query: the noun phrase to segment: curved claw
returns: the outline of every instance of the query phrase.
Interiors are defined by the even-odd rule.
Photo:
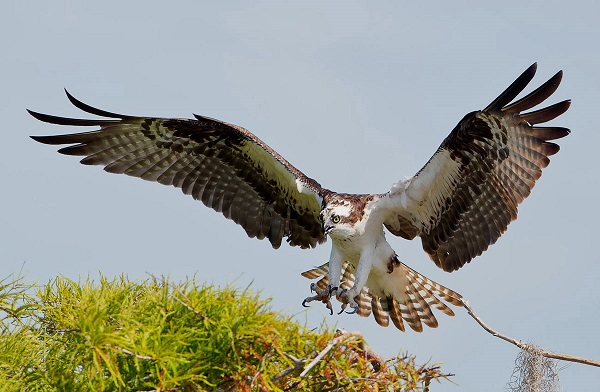
[[[331,303],[328,301],[326,304],[327,309],[329,309],[330,313],[330,315],[333,315],[333,309]]]
[[[358,309],[358,307],[352,307],[351,305],[352,311],[347,311],[344,313],[349,314],[353,314],[357,313]],[[341,309],[338,313],[338,315],[343,313],[345,310],[347,306],[347,304],[343,303]]]
[[[330,299],[332,292],[337,290],[337,287],[332,287],[329,285],[324,289],[320,289],[316,283],[311,283],[310,288],[311,293],[315,291],[316,295],[309,297],[305,298],[302,303],[302,307],[309,307],[307,304],[310,302],[318,300],[324,303],[329,310],[331,315],[333,315],[333,310]]]
[[[345,312],[348,314],[353,314],[357,313],[358,309],[357,307],[355,308],[353,307],[351,312]]]
[[[342,314],[349,304],[352,309],[351,311],[347,311],[344,313],[350,314],[354,314],[358,312],[358,304],[351,298],[349,298],[348,291],[347,289],[343,289],[337,296],[338,296],[338,298],[342,303],[341,309],[338,314]]]

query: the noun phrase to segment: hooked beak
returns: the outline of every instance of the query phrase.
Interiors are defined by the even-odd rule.
[[[324,235],[328,235],[331,230],[333,229],[333,225],[323,224],[323,229]]]

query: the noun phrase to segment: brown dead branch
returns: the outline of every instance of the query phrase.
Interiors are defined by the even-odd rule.
[[[359,347],[360,351],[371,364],[375,372],[377,372],[381,369],[381,365],[386,361],[383,357],[369,348],[364,341],[362,334],[356,331],[350,333],[343,329],[337,330],[337,336],[329,342],[327,346],[317,354],[317,355],[309,364],[305,366],[303,371],[300,375],[300,377],[304,377],[333,347],[351,339],[358,339],[360,342]]]
[[[497,337],[511,343],[516,346],[525,351],[532,351],[535,346],[528,343],[517,340],[494,330],[481,320],[481,319],[473,310],[466,300],[461,299],[463,305],[467,310],[469,315],[483,328],[489,333],[496,337]],[[600,367],[600,361],[579,357],[571,355],[551,352],[543,349],[536,349],[536,353],[544,357],[554,359],[580,363],[593,366]]]

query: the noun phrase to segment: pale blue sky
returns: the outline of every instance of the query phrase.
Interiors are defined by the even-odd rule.
[[[466,113],[484,107],[533,62],[540,63],[533,88],[563,68],[564,80],[551,102],[572,98],[571,110],[552,123],[573,129],[532,194],[521,207],[519,218],[495,246],[456,273],[448,274],[434,267],[418,243],[387,236],[402,260],[416,270],[464,295],[488,324],[505,333],[555,351],[600,359],[598,282],[600,275],[597,235],[599,178],[595,161],[600,140],[597,116],[600,105],[599,2],[506,1],[487,6],[482,2],[291,2],[257,1],[219,2],[13,1],[3,6],[0,41],[3,50],[0,113],[4,123],[0,166],[4,184],[0,214],[0,278],[24,268],[26,279],[45,282],[60,274],[72,278],[125,273],[134,280],[164,274],[178,280],[197,272],[197,279],[222,285],[235,280],[241,287],[251,282],[263,295],[273,297],[273,307],[294,314],[314,327],[324,318],[331,325],[362,331],[373,349],[389,357],[404,349],[417,355],[419,361],[445,362],[442,369],[456,374],[457,385],[434,385],[433,391],[502,391],[509,380],[518,349],[485,333],[461,308],[453,319],[439,314],[440,327],[420,334],[379,327],[373,320],[350,315],[330,316],[318,305],[303,313],[301,302],[308,294],[309,282],[298,274],[329,259],[330,244],[308,251],[286,247],[274,251],[267,242],[247,238],[243,229],[175,189],[78,165],[78,159],[58,155],[55,148],[35,143],[27,136],[73,131],[37,122],[26,114],[25,108],[58,115],[80,115],[64,97],[63,87],[93,107],[129,114],[180,117],[202,114],[244,126],[285,156],[291,163],[332,190],[360,193],[385,192],[397,180],[413,174],[426,162],[446,135]],[[573,364],[559,373],[564,390],[589,390],[598,379],[599,369]]]

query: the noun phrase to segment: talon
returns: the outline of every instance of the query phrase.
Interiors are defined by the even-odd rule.
[[[353,307],[351,304],[352,311],[350,312],[345,312],[348,314],[353,314],[357,313],[358,309],[358,307]]]
[[[336,286],[337,287],[332,287],[328,285],[329,295],[330,295],[330,297],[333,292],[338,290],[340,288]]]
[[[337,295],[338,300],[343,303],[342,304],[341,309],[338,314],[340,314],[344,312],[348,305],[351,307],[351,311],[347,311],[344,313],[350,314],[354,314],[358,312],[358,305],[351,296],[350,291],[346,289],[344,289],[338,294]]]
[[[324,289],[320,289],[317,284],[311,282],[310,289],[311,293],[315,291],[316,295],[305,298],[302,303],[302,307],[310,307],[306,304],[313,301],[318,300],[324,303],[329,310],[332,315],[333,313],[332,306],[330,300],[332,292],[338,288],[333,288],[329,285]]]
[[[330,313],[330,315],[333,315],[333,309],[330,301],[327,301],[326,304],[326,308],[329,309]]]

